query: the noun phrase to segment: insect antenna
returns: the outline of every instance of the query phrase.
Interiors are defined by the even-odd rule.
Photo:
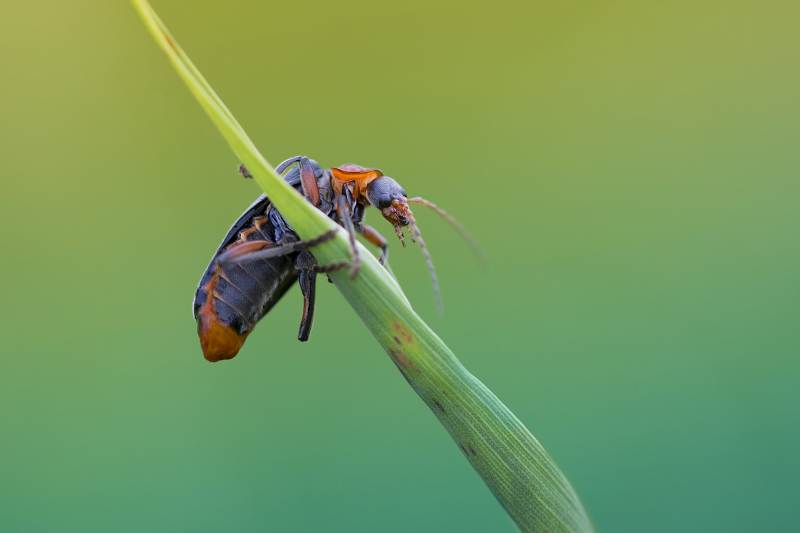
[[[409,232],[412,236],[412,241],[416,236],[416,242],[418,242],[428,265],[432,281],[439,314],[443,314],[443,311],[438,282],[437,278],[431,258],[412,213],[406,204],[405,209],[405,213],[409,221],[409,225],[413,232]]]
[[[485,255],[475,239],[471,235],[455,218],[448,214],[436,205],[420,197],[407,199],[407,203],[413,203],[423,205],[432,209],[454,226],[470,247],[476,259],[484,269],[488,269],[488,261]]]

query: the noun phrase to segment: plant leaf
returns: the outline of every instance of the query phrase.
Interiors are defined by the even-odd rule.
[[[391,358],[404,377],[452,436],[459,450],[482,478],[520,529],[526,532],[589,532],[593,530],[584,508],[567,480],[543,448],[518,419],[478,380],[464,368],[449,349],[415,313],[396,281],[365,248],[361,247],[362,267],[355,280],[349,280],[346,271],[333,272],[329,276]],[[241,126],[173,38],[146,0],[131,0],[134,6],[178,73],[247,168],[284,217],[303,240],[309,240],[331,229],[338,229],[336,238],[313,249],[314,256],[322,265],[350,260],[349,243],[345,232],[329,218],[315,208],[281,178],[258,151]]]

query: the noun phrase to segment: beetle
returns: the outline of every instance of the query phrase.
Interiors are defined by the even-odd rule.
[[[315,160],[302,155],[286,159],[275,169],[280,175],[291,167],[284,177],[285,181],[301,192],[308,201],[348,231],[350,238],[351,261],[327,266],[319,266],[309,249],[334,237],[334,230],[309,241],[302,241],[266,196],[262,195],[241,215],[229,230],[214,254],[199,283],[193,302],[193,315],[197,322],[201,346],[206,360],[213,362],[234,358],[255,325],[280,299],[295,282],[299,280],[304,302],[298,337],[300,341],[308,340],[314,319],[316,275],[347,267],[351,279],[357,275],[361,263],[355,237],[356,232],[381,250],[379,262],[385,266],[389,251],[387,240],[372,227],[363,223],[366,207],[373,206],[380,210],[384,218],[392,224],[404,247],[403,228],[410,226],[409,233],[412,240],[420,245],[429,267],[440,312],[441,308],[438,285],[431,259],[408,204],[417,203],[431,208],[444,217],[474,246],[471,237],[455,220],[435,205],[421,198],[407,198],[405,189],[393,179],[375,168],[367,168],[350,164],[323,170]],[[247,178],[252,177],[242,164],[238,170]]]

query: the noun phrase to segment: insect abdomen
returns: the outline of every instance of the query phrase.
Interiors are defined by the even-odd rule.
[[[267,216],[254,217],[247,228],[240,232],[237,239],[220,249],[202,279],[195,298],[194,313],[198,323],[198,333],[205,358],[213,362],[234,357],[255,325],[293,284],[298,279],[294,267],[295,254],[224,266],[214,265],[214,261],[218,255],[231,246],[244,241],[261,240],[274,244],[275,240],[274,227]]]

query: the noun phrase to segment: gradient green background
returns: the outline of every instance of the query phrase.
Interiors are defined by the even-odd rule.
[[[483,274],[453,230],[431,212],[418,215],[440,277],[446,315],[438,317],[422,255],[393,241],[392,266],[415,308],[472,372],[497,394],[549,450],[576,488],[600,532],[789,531],[800,521],[800,149],[800,5],[796,1],[560,2],[290,2],[154,0],[155,9],[271,162],[306,153],[328,166],[351,162],[380,167],[408,189],[446,207],[472,231],[490,256],[491,270]],[[302,302],[297,288],[261,323],[235,361],[210,365],[202,358],[189,308],[197,280],[229,225],[260,191],[236,174],[237,160],[171,68],[127,1],[82,0],[71,2],[4,2],[0,8],[0,205],[2,297],[0,312],[0,528],[4,531],[406,531],[513,532],[515,527],[441,427],[333,287],[323,283],[311,342],[296,342]],[[371,211],[367,219],[391,238],[391,229]]]

